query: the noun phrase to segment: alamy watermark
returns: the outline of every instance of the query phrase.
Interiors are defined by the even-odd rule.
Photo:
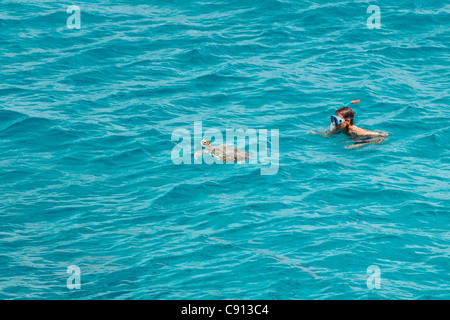
[[[69,265],[67,269],[67,274],[69,274],[70,275],[67,280],[66,284],[68,289],[81,289],[81,272],[80,268],[76,265]]]
[[[75,5],[72,5],[68,7],[66,12],[69,14],[71,14],[72,15],[68,17],[67,22],[66,24],[68,29],[80,29],[81,27],[81,18],[80,7]]]
[[[367,27],[370,29],[380,29],[381,27],[381,15],[379,6],[375,5],[370,5],[367,9],[367,13],[373,13],[372,15],[368,17],[367,22]]]
[[[367,274],[369,275],[366,282],[368,288],[371,289],[380,289],[381,287],[381,272],[379,267],[375,265],[372,265],[367,268]]]
[[[264,129],[225,129],[225,145],[222,131],[216,128],[209,128],[203,134],[202,121],[194,122],[193,139],[191,131],[187,129],[177,129],[172,132],[171,140],[179,142],[172,148],[171,156],[172,162],[177,165],[182,164],[200,164],[204,162],[209,165],[214,164],[218,164],[243,163],[269,165],[260,169],[261,175],[273,175],[278,172],[279,164],[279,129],[274,129],[270,130]],[[246,141],[248,141],[248,152],[246,152]],[[270,132],[270,143],[269,140],[269,130]]]

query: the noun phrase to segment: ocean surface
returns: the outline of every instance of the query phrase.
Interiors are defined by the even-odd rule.
[[[296,1],[292,0],[202,1],[21,1],[1,0],[0,11],[0,299],[450,299],[450,4],[446,1]],[[194,122],[201,122],[204,131],[214,127],[225,134],[226,129],[279,130],[279,166],[276,174],[261,175],[262,164],[205,164],[185,163],[176,165],[170,155],[179,142],[171,140],[174,132],[181,129],[194,133]],[[307,133],[326,129],[335,110],[358,98],[361,102],[353,106],[357,127],[390,133],[385,142],[348,150],[350,139],[343,134],[327,137]],[[81,29],[68,29],[68,5],[80,6]],[[372,4],[380,6],[380,28],[369,28],[367,8]],[[67,273],[69,265],[80,269],[80,289],[69,289],[73,274]],[[370,272],[374,265],[381,271],[374,281]]]

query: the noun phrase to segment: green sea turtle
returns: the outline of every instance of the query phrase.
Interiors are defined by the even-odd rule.
[[[210,154],[218,159],[228,163],[236,162],[239,163],[244,163],[248,159],[252,158],[252,155],[248,153],[243,150],[237,148],[231,147],[230,148],[231,144],[225,144],[216,146],[212,146],[209,140],[203,139],[200,144],[206,149],[199,150],[194,154],[194,158],[196,159],[206,153]]]

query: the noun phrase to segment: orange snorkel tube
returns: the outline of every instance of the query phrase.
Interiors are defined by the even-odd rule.
[[[360,102],[360,100],[354,100],[352,101],[345,106],[347,106],[351,104],[355,104]]]

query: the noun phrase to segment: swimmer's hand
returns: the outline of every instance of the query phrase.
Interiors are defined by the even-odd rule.
[[[308,131],[307,134],[315,134],[323,136],[327,136],[335,134],[334,132],[327,130],[323,130],[325,131],[317,131],[319,132],[312,131]]]

